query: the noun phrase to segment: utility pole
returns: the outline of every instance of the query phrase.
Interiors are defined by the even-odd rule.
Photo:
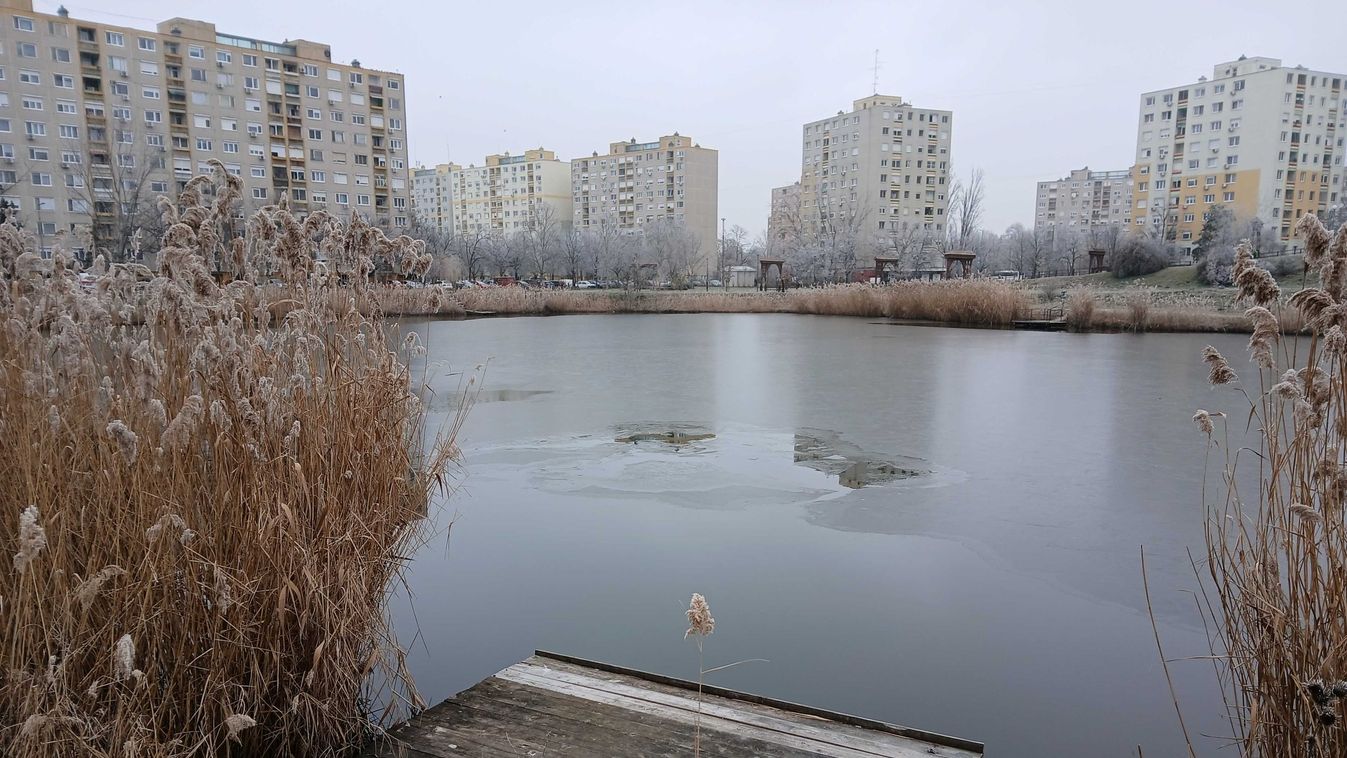
[[[726,219],[722,216],[722,229],[720,251],[718,266],[718,268],[722,276],[724,275],[724,265],[726,257],[726,240],[725,225]],[[709,289],[709,278],[708,280],[708,291]]]

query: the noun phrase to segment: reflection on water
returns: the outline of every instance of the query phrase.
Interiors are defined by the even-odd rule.
[[[1186,550],[1202,546],[1201,490],[1205,442],[1188,421],[1195,409],[1235,411],[1238,393],[1208,386],[1199,352],[1209,342],[1228,356],[1242,353],[1242,338],[1219,335],[1074,335],[893,326],[856,319],[740,314],[597,316],[418,323],[437,398],[451,397],[460,380],[454,369],[490,362],[485,391],[548,387],[553,393],[475,406],[459,438],[465,453],[460,491],[433,511],[442,529],[454,517],[452,544],[435,539],[409,563],[408,584],[417,606],[392,608],[404,641],[416,639],[408,663],[428,700],[446,697],[541,648],[694,679],[697,655],[681,641],[687,596],[706,594],[719,623],[707,647],[708,662],[767,657],[772,663],[715,672],[712,683],[986,741],[997,756],[1117,755],[1185,753],[1157,657],[1140,581],[1139,548],[1145,545],[1152,598],[1167,655],[1176,659],[1209,653],[1190,593],[1195,583]],[[1190,731],[1225,734],[1209,666],[1171,664]],[[615,441],[628,433],[714,434],[704,439]]]

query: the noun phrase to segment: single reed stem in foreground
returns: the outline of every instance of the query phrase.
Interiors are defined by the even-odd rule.
[[[693,593],[686,614],[689,626],[685,634],[685,639],[690,636],[695,637],[698,651],[698,694],[697,699],[698,709],[695,720],[694,746],[694,756],[700,756],[700,720],[703,694],[702,690],[705,672],[703,654],[703,640],[714,631],[715,621],[711,616],[707,602],[701,594]]]

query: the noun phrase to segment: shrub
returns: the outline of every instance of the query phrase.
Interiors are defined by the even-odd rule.
[[[281,208],[264,208],[249,219],[242,239],[228,236],[241,184],[216,163],[219,185],[198,176],[180,193],[180,207],[167,206],[160,268],[143,301],[129,269],[97,260],[95,291],[82,292],[68,255],[58,248],[48,276],[37,270],[32,238],[9,226],[0,226],[0,323],[0,544],[16,558],[0,572],[0,672],[0,753],[10,756],[336,754],[359,742],[374,722],[392,719],[399,703],[417,702],[387,621],[384,601],[404,556],[415,545],[430,494],[453,447],[448,439],[423,445],[422,418],[407,365],[387,345],[382,325],[351,308],[376,260],[420,271],[429,259],[409,238],[390,239],[356,219],[347,226],[319,211],[301,222]],[[221,287],[210,273],[215,260],[236,279]],[[337,272],[354,280],[354,291],[336,287]],[[273,275],[286,283],[272,290],[257,285]],[[332,269],[315,266],[321,250]]]
[[[1120,241],[1113,254],[1111,268],[1115,278],[1127,278],[1155,273],[1167,267],[1171,261],[1167,250],[1162,244],[1150,239],[1134,235],[1127,237]]]

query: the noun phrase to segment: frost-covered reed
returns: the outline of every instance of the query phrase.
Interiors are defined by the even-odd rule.
[[[1320,273],[1321,286],[1294,293],[1283,307],[1276,283],[1267,272],[1255,266],[1247,245],[1241,245],[1235,264],[1235,283],[1253,329],[1249,347],[1254,369],[1238,377],[1227,359],[1211,346],[1203,352],[1211,383],[1248,401],[1252,412],[1231,407],[1229,415],[1199,410],[1193,420],[1224,456],[1218,457],[1220,481],[1206,501],[1207,582],[1201,596],[1237,753],[1268,758],[1347,755],[1347,710],[1347,506],[1347,298],[1347,225],[1331,233],[1311,214],[1300,221],[1296,229],[1306,244],[1306,264]],[[1247,446],[1227,444],[1226,421],[1236,422],[1239,435],[1249,423],[1256,441]],[[1288,313],[1309,330],[1306,336],[1289,336],[1283,316]]]
[[[0,754],[22,758],[47,756],[340,755],[417,700],[386,616],[385,599],[419,533],[429,494],[441,481],[452,441],[427,438],[406,360],[386,341],[382,325],[351,307],[377,265],[421,274],[430,261],[418,243],[319,212],[300,220],[282,207],[265,208],[243,222],[233,216],[240,184],[217,164],[214,177],[193,178],[175,205],[163,203],[166,226],[158,273],[147,285],[132,266],[96,262],[94,291],[82,292],[73,260],[62,249],[43,261],[26,232],[0,225],[0,548],[10,556],[0,577]]]

